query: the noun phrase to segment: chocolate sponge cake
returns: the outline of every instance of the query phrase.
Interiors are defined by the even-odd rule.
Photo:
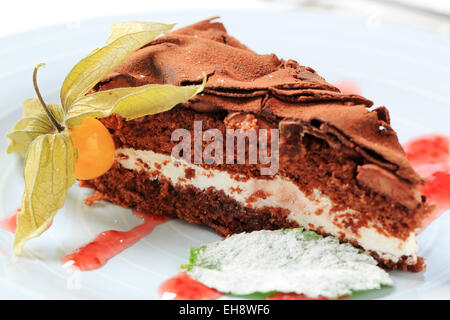
[[[228,34],[222,24],[209,19],[172,32],[153,41],[133,54],[112,73],[95,86],[94,91],[153,83],[183,85],[201,83],[206,74],[207,82],[204,91],[189,101],[166,112],[127,121],[119,115],[112,115],[101,120],[113,136],[116,149],[115,163],[107,173],[95,179],[82,181],[82,185],[94,189],[95,193],[87,201],[102,199],[146,213],[174,217],[209,226],[222,235],[262,229],[290,228],[299,226],[349,242],[368,252],[387,268],[420,271],[425,267],[423,259],[417,256],[416,231],[432,208],[416,187],[423,182],[410,165],[391,125],[387,108],[372,108],[372,102],[358,95],[344,94],[317,74],[313,69],[300,65],[296,61],[280,59],[273,54],[265,55],[257,54]],[[195,137],[195,127],[201,124],[202,130],[214,129],[224,137],[230,129],[255,129],[278,130],[278,150],[269,150],[272,156],[277,156],[278,168],[271,174],[260,174],[268,163],[240,163],[224,161],[213,163],[195,161],[195,146],[190,154],[194,161],[184,161],[173,157],[172,152],[179,142],[173,139],[173,132],[181,128]],[[208,141],[202,139],[200,148],[208,147]]]

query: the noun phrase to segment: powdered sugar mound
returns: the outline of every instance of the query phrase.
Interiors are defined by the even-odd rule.
[[[257,292],[292,292],[312,297],[325,297],[334,298],[339,296],[351,294],[353,290],[362,290],[377,289],[384,285],[392,286],[393,282],[385,271],[377,266],[377,262],[370,256],[347,244],[340,244],[336,238],[330,237],[322,237],[312,232],[299,229],[270,231],[266,230],[233,235],[221,241],[209,244],[192,250],[187,272],[194,279],[221,292],[245,295]]]

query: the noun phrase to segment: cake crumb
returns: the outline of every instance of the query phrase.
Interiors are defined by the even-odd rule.
[[[186,168],[185,171],[185,178],[189,180],[190,179],[192,179],[196,177],[196,170],[191,168]]]
[[[95,192],[84,199],[84,203],[88,206],[90,206],[96,202],[99,201],[103,200],[105,198],[103,194],[98,191],[95,191]]]
[[[249,198],[247,198],[246,203],[249,204],[256,202],[259,199],[263,199],[263,200],[267,199],[267,197],[271,196],[271,194],[266,192],[262,190],[259,190],[251,194]]]

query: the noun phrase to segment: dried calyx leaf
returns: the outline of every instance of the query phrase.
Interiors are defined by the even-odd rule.
[[[169,110],[179,103],[184,103],[197,94],[202,91],[206,82],[206,77],[201,85],[183,86],[179,87],[170,85],[157,85],[153,84],[137,87],[125,88],[121,88],[99,92],[85,96],[75,101],[71,106],[67,113],[67,124],[72,127],[81,124],[82,120],[87,117],[93,117],[100,118],[108,116],[114,113],[118,114],[129,120],[148,115],[160,113]]]
[[[88,56],[77,64],[74,67],[69,73],[63,83],[60,94],[61,102],[65,110],[68,110],[73,102],[84,95],[102,79],[120,64],[132,53],[150,42],[164,32],[170,31],[173,26],[168,26],[164,30],[159,27],[154,30],[147,28],[146,30],[134,33],[126,33],[126,30],[120,31],[118,27],[111,37],[115,40],[104,47],[93,52]],[[118,34],[122,35],[117,38]]]
[[[113,24],[110,29],[110,35],[105,43],[109,44],[113,42],[119,38],[128,34],[136,33],[145,31],[152,32],[159,32],[162,34],[169,32],[176,24],[168,24],[148,22],[136,21],[130,21],[126,22],[121,22]]]
[[[24,157],[31,142],[40,135],[58,132],[62,127],[61,123],[63,123],[65,115],[61,106],[56,104],[44,104],[38,99],[28,99],[23,102],[23,118],[18,121],[12,129],[12,130],[7,133],[8,141],[7,153],[17,152]],[[35,69],[33,76],[33,82],[36,83],[36,71],[43,64],[39,64]],[[38,93],[39,91],[36,84],[35,85]]]
[[[36,115],[23,118],[17,122],[11,131],[7,133],[8,141],[7,153],[17,152],[23,156],[25,155],[31,142],[40,135],[47,134],[55,132],[54,128],[47,116],[41,113]]]
[[[23,117],[29,117],[37,115],[44,114],[44,110],[42,104],[38,99],[34,98],[30,98],[23,102]],[[52,103],[46,103],[46,105],[49,109],[55,119],[60,123],[64,122],[65,115],[64,111],[60,105]],[[50,119],[47,119],[48,122],[51,123]]]
[[[16,254],[20,254],[25,241],[38,236],[47,229],[56,213],[64,204],[68,188],[74,184],[76,180],[74,173],[74,168],[76,160],[76,151],[68,130],[61,133],[47,134],[39,136],[31,143],[26,157],[24,169],[25,185],[25,189],[22,201],[22,210],[17,218],[17,226],[13,248]]]
[[[14,248],[15,254],[20,254],[23,246],[26,241],[41,234],[50,224],[57,211],[63,206],[68,188],[76,181],[75,166],[77,159],[77,151],[72,140],[70,128],[79,124],[86,117],[102,118],[116,112],[128,119],[132,119],[169,110],[177,104],[186,102],[196,94],[203,90],[206,79],[199,85],[180,87],[168,85],[149,85],[132,88],[121,88],[97,93],[86,96],[86,93],[133,52],[150,42],[160,34],[170,31],[173,26],[159,23],[126,22],[113,25],[107,46],[93,51],[76,65],[67,76],[62,86],[60,95],[62,106],[55,104],[48,104],[44,102],[37,86],[36,73],[41,64],[36,67],[33,76],[33,82],[38,99],[28,99],[23,104],[23,118],[19,120],[8,134],[8,153],[17,152],[26,157],[24,170],[25,188],[22,203],[22,211],[18,214]]]

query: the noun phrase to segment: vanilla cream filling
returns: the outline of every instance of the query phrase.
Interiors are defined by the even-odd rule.
[[[132,170],[146,170],[153,179],[164,178],[179,187],[193,186],[201,190],[205,190],[211,187],[223,192],[244,206],[253,208],[274,207],[279,207],[289,210],[288,219],[296,222],[301,226],[307,229],[319,229],[324,232],[336,236],[344,235],[347,240],[355,241],[366,250],[374,251],[382,258],[397,262],[401,256],[409,256],[407,264],[416,264],[418,247],[413,231],[405,241],[391,236],[388,237],[380,233],[373,227],[362,227],[358,229],[358,234],[353,233],[351,229],[339,225],[340,219],[336,220],[336,216],[344,218],[350,216],[353,221],[358,221],[358,212],[349,208],[340,212],[335,212],[331,215],[333,203],[329,197],[321,193],[319,189],[314,190],[313,196],[308,197],[289,179],[278,176],[272,179],[265,179],[251,178],[245,181],[241,181],[226,171],[207,169],[197,165],[175,160],[171,156],[150,151],[138,150],[128,148],[116,149],[116,159],[124,168]],[[195,170],[195,175],[187,180],[185,170],[188,169]]]

